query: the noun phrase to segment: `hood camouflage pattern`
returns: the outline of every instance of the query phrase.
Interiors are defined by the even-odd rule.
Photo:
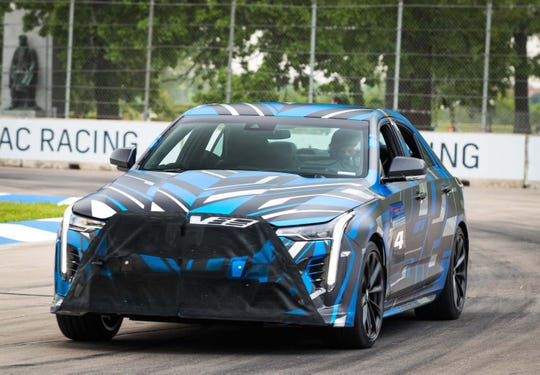
[[[376,194],[372,192],[363,180],[314,178],[306,178],[291,174],[266,172],[215,170],[189,171],[178,173],[132,170],[96,192],[85,197],[74,204],[73,211],[80,215],[101,219],[107,219],[118,212],[180,212],[190,214],[235,215],[244,217],[259,216],[274,226],[289,226],[315,224],[329,221],[349,210],[376,198]]]

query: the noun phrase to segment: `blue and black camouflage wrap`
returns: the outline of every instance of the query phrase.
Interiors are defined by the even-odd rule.
[[[455,233],[458,226],[466,231],[461,184],[447,172],[414,128],[404,117],[393,111],[336,105],[315,105],[272,103],[202,105],[187,112],[170,126],[179,126],[184,118],[231,116],[259,116],[327,119],[369,122],[368,154],[369,162],[367,175],[363,178],[302,177],[296,174],[268,171],[208,169],[167,172],[141,170],[141,163],[167,135],[168,129],[128,172],[96,192],[76,202],[70,209],[73,214],[102,222],[91,231],[82,232],[67,226],[68,215],[64,220],[64,235],[59,235],[56,245],[55,300],[51,310],[58,314],[78,315],[88,313],[117,314],[131,318],[225,320],[342,327],[353,327],[357,307],[362,265],[368,242],[375,242],[380,249],[386,281],[384,317],[432,302],[443,288],[447,276]],[[382,123],[396,124],[408,127],[419,139],[430,161],[425,178],[383,183],[380,162],[379,130]],[[344,224],[342,236],[316,238],[294,235],[294,229],[335,223],[341,219]],[[336,285],[327,285],[328,274],[334,269]],[[332,251],[337,251],[335,268],[330,265]],[[62,261],[69,263],[68,271],[62,272]]]

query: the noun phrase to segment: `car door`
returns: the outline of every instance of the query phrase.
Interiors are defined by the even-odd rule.
[[[387,207],[387,222],[390,227],[389,236],[386,240],[388,248],[388,280],[387,284],[388,296],[399,299],[408,295],[422,279],[423,275],[418,272],[418,264],[422,257],[422,252],[425,238],[424,233],[426,226],[430,193],[426,181],[424,179],[409,181],[393,181],[384,183],[384,189],[387,193],[385,200]],[[387,172],[393,158],[397,156],[410,156],[408,149],[397,127],[393,121],[388,121],[380,126],[381,172],[382,176]]]
[[[423,249],[420,255],[417,268],[422,280],[427,284],[436,279],[443,270],[442,263],[446,255],[451,248],[455,226],[451,218],[455,217],[455,202],[452,196],[453,192],[453,177],[445,170],[443,166],[433,159],[415,131],[402,123],[397,123],[398,129],[412,157],[420,158],[425,161],[428,169],[425,182],[425,188],[428,192],[426,211],[420,214],[418,220],[424,228],[425,234],[423,242]]]

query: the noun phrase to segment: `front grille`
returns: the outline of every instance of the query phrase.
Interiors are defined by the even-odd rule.
[[[306,267],[305,271],[312,281],[316,288],[321,288],[323,285],[324,277],[326,269],[326,256],[311,258]]]

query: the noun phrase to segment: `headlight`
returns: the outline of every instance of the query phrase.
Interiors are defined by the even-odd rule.
[[[348,212],[327,223],[301,227],[295,227],[281,228],[276,231],[276,235],[288,238],[295,241],[324,240],[332,240],[327,276],[326,280],[328,292],[333,290],[336,282],[338,265],[341,247],[341,243],[346,226],[354,215],[353,212]]]
[[[60,262],[60,269],[62,277],[66,280],[68,280],[70,276],[70,269],[69,265],[71,261],[68,249],[68,231],[71,230],[78,232],[89,240],[96,236],[97,232],[105,225],[105,222],[76,215],[72,211],[72,206],[70,206],[65,210],[60,229],[60,236],[61,242],[60,249],[61,253]]]
[[[69,229],[79,232],[84,236],[90,239],[94,237],[97,231],[103,227],[105,223],[101,221],[80,216],[76,215],[72,213],[69,220]]]
[[[333,231],[336,223],[332,221],[327,223],[317,225],[313,225],[300,227],[291,227],[279,228],[276,232],[277,236],[285,237],[291,240],[296,241],[324,240],[331,240],[333,235]]]

